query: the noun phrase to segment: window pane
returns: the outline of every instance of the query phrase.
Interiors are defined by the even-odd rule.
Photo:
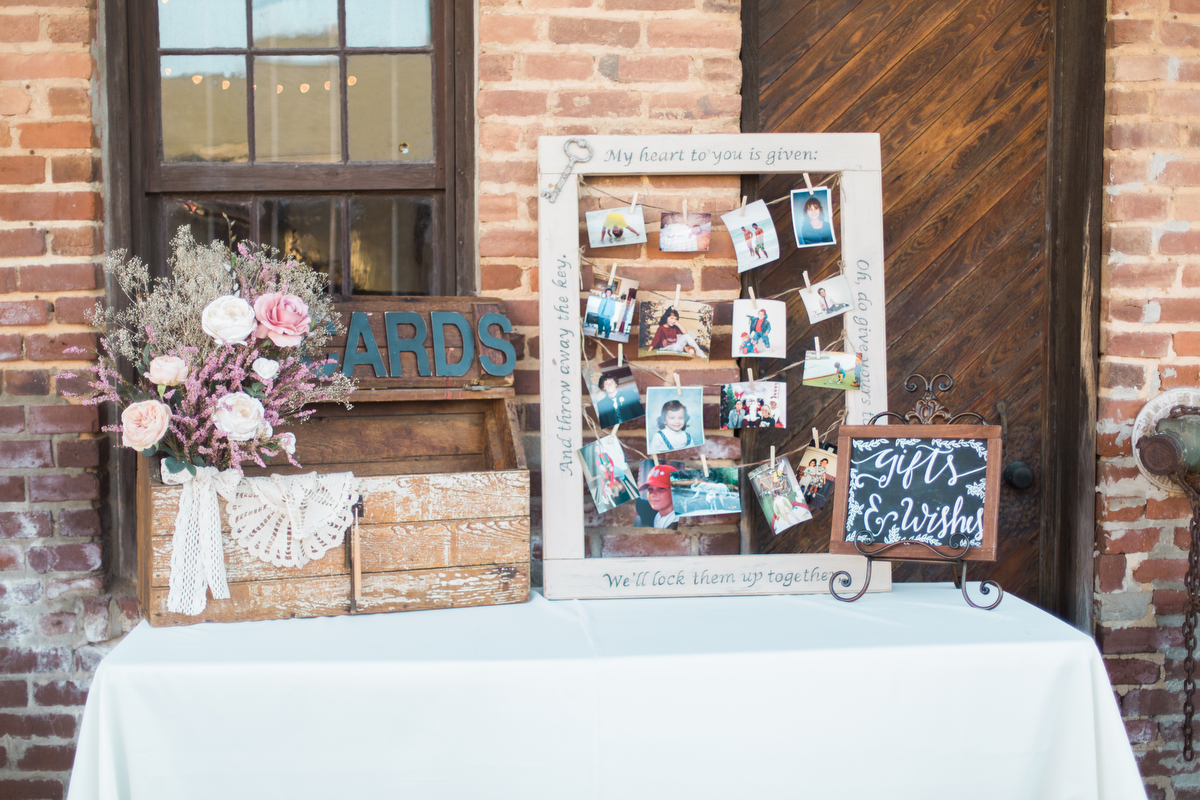
[[[351,161],[431,161],[433,157],[432,88],[432,57],[420,54],[352,56],[348,58],[349,154]]]
[[[158,7],[160,48],[188,48],[193,49],[223,47],[230,48],[243,48],[247,47],[245,0],[160,0]]]
[[[431,37],[429,0],[346,0],[346,38],[348,47],[424,47],[430,45]]]
[[[245,59],[241,56],[166,56],[161,59],[160,70],[162,99],[163,148],[165,161],[195,161],[230,162],[247,161],[248,155],[246,100]]]
[[[341,133],[339,99],[338,59],[334,56],[273,56],[255,58],[255,120],[256,160],[265,162],[280,161],[328,162],[341,160]]]
[[[219,200],[204,200],[172,199],[165,201],[165,223],[164,239],[168,242],[173,238],[181,225],[189,226],[196,241],[202,244],[219,241],[229,244],[250,240],[250,211],[248,202],[235,202]]]
[[[350,250],[352,287],[355,294],[414,295],[429,295],[440,289],[433,277],[433,201],[426,197],[357,197],[351,199],[351,219]]]
[[[253,0],[253,29],[255,45],[259,47],[334,47],[338,43],[337,20],[337,0]]]
[[[337,198],[271,198],[262,201],[259,226],[261,242],[276,248],[286,255],[292,255],[312,268],[329,276],[332,291],[339,295],[342,291],[341,236],[341,204]]]

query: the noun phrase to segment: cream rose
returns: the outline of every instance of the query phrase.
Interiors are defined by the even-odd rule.
[[[260,401],[242,392],[227,394],[219,400],[214,415],[214,421],[217,428],[225,433],[230,440],[247,441],[255,438],[264,422],[264,410]]]
[[[214,300],[204,308],[201,319],[203,331],[220,344],[245,344],[247,339],[254,331],[257,326],[254,310],[248,302],[235,296],[223,296]]]
[[[271,380],[278,374],[280,367],[280,363],[272,359],[264,358],[259,357],[251,365],[252,371],[263,381]]]
[[[294,454],[296,446],[296,437],[294,433],[290,432],[286,432],[279,435],[279,442],[283,450],[289,454]]]
[[[300,344],[304,335],[309,332],[311,325],[308,308],[305,302],[297,295],[276,292],[265,294],[257,298],[254,305],[254,310],[259,322],[255,335],[259,338],[270,338],[273,343],[279,347],[292,347]]]
[[[181,358],[174,356],[160,356],[153,359],[148,368],[147,377],[152,383],[162,386],[173,386],[182,383],[187,379],[189,372],[188,364]]]
[[[155,400],[147,400],[131,404],[122,413],[122,442],[125,446],[141,451],[153,446],[163,438],[169,426],[171,415],[170,406]]]

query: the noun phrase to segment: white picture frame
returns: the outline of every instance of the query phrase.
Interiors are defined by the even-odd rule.
[[[866,573],[866,559],[852,555],[807,554],[585,559],[584,482],[577,454],[583,443],[581,368],[579,177],[604,176],[840,173],[841,247],[855,307],[843,316],[847,348],[863,353],[863,389],[846,393],[847,424],[865,424],[872,415],[887,410],[883,211],[880,140],[877,133],[817,134],[742,134],[542,136],[538,145],[538,190],[556,187],[571,160],[591,154],[587,161],[577,161],[552,202],[549,191],[539,195],[539,319],[542,341],[539,366],[542,409],[541,464],[542,481],[543,593],[549,599],[691,596],[825,592],[834,572],[848,572],[852,585],[838,587],[845,595],[860,589]],[[890,566],[876,563],[868,591],[890,591]]]

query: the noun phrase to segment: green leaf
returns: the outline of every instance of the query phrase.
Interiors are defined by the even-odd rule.
[[[193,477],[197,474],[197,469],[193,464],[189,463],[185,463],[184,466]]]
[[[157,450],[157,446],[152,446],[141,451],[141,455],[145,457],[152,457]]]
[[[175,474],[181,472],[187,465],[183,462],[173,457],[166,457],[163,461],[170,473]],[[191,474],[195,474],[193,469]]]

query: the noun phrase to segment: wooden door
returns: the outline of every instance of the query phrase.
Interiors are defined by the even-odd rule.
[[[1023,462],[1032,468],[1036,481],[1024,491],[1003,486],[998,561],[972,570],[971,580],[987,575],[1021,597],[1049,606],[1043,534],[1048,365],[1047,260],[1047,145],[1052,122],[1050,84],[1054,56],[1050,0],[759,0],[749,16],[748,88],[757,84],[757,104],[748,99],[747,129],[768,132],[880,132],[883,161],[889,408],[904,413],[917,399],[902,386],[909,373],[950,373],[956,385],[942,398],[953,411],[975,411],[994,421],[999,400],[1008,405],[1004,463]],[[813,426],[825,429],[844,405],[840,391],[800,386],[798,370],[789,375],[789,429],[743,434],[744,459],[761,459],[769,444],[786,451],[802,445]],[[806,269],[814,282],[837,272],[838,248],[794,249],[794,240],[784,244],[782,259],[745,275],[761,297],[802,285],[801,272]],[[827,549],[832,504],[807,523],[775,537],[758,514],[751,535],[759,552],[818,552]],[[841,319],[811,326],[797,295],[789,296],[788,362],[761,365],[761,374],[802,358],[816,334],[826,344],[841,335]],[[795,175],[763,176],[756,196],[771,200],[802,184]],[[907,564],[897,567],[897,580],[949,579],[947,568]],[[791,231],[788,203],[773,206],[778,231]],[[814,183],[836,177],[812,175]]]

